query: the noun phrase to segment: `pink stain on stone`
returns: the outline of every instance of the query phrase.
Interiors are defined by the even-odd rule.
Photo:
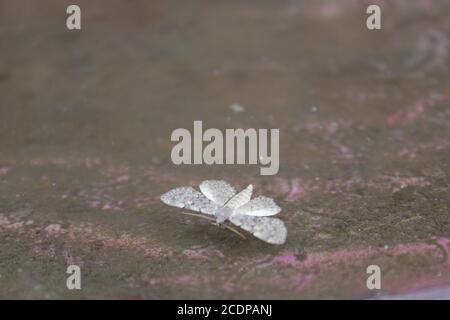
[[[101,164],[101,159],[96,157],[92,158],[86,157],[87,158],[82,158],[64,157],[61,156],[57,157],[41,157],[33,158],[26,163],[32,166],[36,166],[53,165],[55,166],[69,169],[75,167],[81,167],[92,168]]]
[[[205,259],[209,259],[213,257],[215,257],[224,258],[224,254],[219,250],[213,249],[199,248],[195,248],[193,249],[187,249],[182,252],[182,256],[183,255],[190,258]]]
[[[428,109],[435,106],[440,103],[448,100],[448,96],[436,94],[432,94],[427,97],[417,100],[413,105],[408,107],[404,110],[399,111],[393,113],[388,116],[386,120],[388,125],[394,125],[398,124],[402,122],[412,121],[416,119],[424,112]]]
[[[290,184],[290,180],[283,178],[275,178],[273,182],[264,186],[260,186],[262,187],[260,191],[262,193],[266,195],[269,195],[273,197],[285,197],[290,192],[291,188]]]
[[[172,255],[172,251],[168,248],[151,243],[151,240],[145,237],[134,236],[124,233],[118,236],[107,230],[99,226],[95,226],[90,224],[84,224],[72,225],[67,228],[63,228],[60,224],[51,224],[45,227],[33,226],[34,222],[30,220],[24,221],[13,221],[6,217],[0,214],[0,227],[11,230],[15,230],[22,234],[28,235],[32,239],[39,239],[39,235],[43,232],[48,237],[54,237],[67,236],[67,240],[85,244],[96,243],[102,243],[105,248],[120,249],[126,249],[140,252],[147,256],[156,257],[163,257]]]
[[[9,173],[11,169],[8,167],[0,167],[0,176],[5,175]]]
[[[385,176],[386,179],[390,182],[389,187],[391,189],[395,191],[397,191],[402,188],[404,188],[408,186],[421,187],[421,188],[429,186],[431,184],[423,177],[409,177],[389,176]]]
[[[237,289],[236,285],[234,284],[230,281],[225,281],[225,283],[223,285],[223,290],[226,292],[231,293],[236,291]]]
[[[272,262],[278,263],[282,265],[287,266],[297,267],[301,265],[301,260],[300,262],[294,253],[287,251],[282,254],[275,257]]]
[[[305,288],[306,287],[314,281],[315,277],[315,275],[311,274],[303,274],[299,273],[292,277],[291,281],[294,286],[296,291],[298,292],[302,292]]]
[[[164,285],[162,286],[171,285],[193,287],[197,287],[208,281],[207,279],[197,274],[183,274],[185,275],[176,276],[156,277],[152,277],[146,281],[149,286],[153,286]]]
[[[434,238],[434,241],[445,251],[444,256],[443,258],[446,260],[442,261],[447,264],[450,264],[450,258],[449,260],[450,252],[450,238],[442,237]]]
[[[294,252],[287,250],[269,260],[262,261],[256,265],[255,269],[259,269],[271,267],[279,272],[285,268],[294,270],[296,275],[283,276],[279,273],[274,274],[268,281],[273,285],[285,287],[292,285],[297,292],[303,292],[307,286],[313,283],[321,272],[329,273],[332,270],[339,272],[339,268],[346,265],[364,265],[375,259],[387,259],[394,262],[397,257],[402,255],[421,256],[426,256],[432,259],[430,267],[436,266],[443,272],[448,269],[449,262],[448,258],[450,251],[450,238],[434,238],[435,243],[429,242],[423,242],[404,244],[400,244],[392,247],[382,248],[369,246],[365,248],[346,249],[329,252],[313,252],[308,254],[305,259],[300,259]],[[432,272],[424,272],[417,275],[413,270],[405,271],[405,277],[391,283],[389,287],[395,291],[408,291],[420,289],[428,286],[441,284],[445,279],[439,277]],[[414,277],[413,284],[407,282]],[[442,247],[447,251],[444,255],[442,252]],[[447,260],[441,261],[443,257]]]
[[[290,180],[291,187],[289,193],[286,198],[286,201],[292,202],[296,200],[296,199],[300,197],[304,194],[304,190],[301,186],[300,184],[300,180],[297,178]]]
[[[386,253],[395,255],[395,256],[407,254],[423,254],[432,252],[434,253],[438,253],[436,245],[431,243],[420,242],[418,243],[404,244],[400,244],[395,246],[391,248],[384,249]]]
[[[350,160],[354,159],[354,155],[351,149],[348,147],[344,145],[340,145],[339,148],[340,153],[343,159]]]
[[[102,243],[105,248],[120,249],[124,249],[142,253],[146,256],[151,257],[158,258],[171,256],[173,253],[171,249],[162,245],[159,245],[146,236],[136,236],[125,232],[119,235],[114,234],[110,231],[99,226],[95,226],[91,224],[82,224],[78,225],[71,225],[66,231],[70,239],[76,241],[83,243]]]
[[[294,132],[303,132],[309,134],[319,134],[323,136],[324,134],[329,135],[333,135],[340,130],[347,129],[351,128],[355,124],[353,122],[346,120],[339,119],[335,121],[306,122],[303,122],[293,125],[292,130]]]
[[[381,190],[391,190],[392,192],[396,192],[408,186],[423,188],[429,186],[430,182],[424,177],[408,177],[380,175],[370,180],[365,180],[358,177],[354,177],[350,179],[344,180],[339,179],[323,181],[318,178],[311,180],[297,178],[287,179],[280,179],[274,183],[274,187],[268,188],[266,191],[274,195],[283,196],[287,202],[293,202],[308,195],[318,192],[323,194],[328,193],[332,194],[341,193],[351,193],[354,188],[367,188]]]
[[[282,287],[286,289],[290,289],[300,293],[309,285],[312,283],[315,278],[315,274],[299,272],[293,275],[283,275],[275,273],[268,280],[268,284],[275,287]]]
[[[114,181],[118,183],[120,183],[128,181],[130,178],[130,176],[126,174],[124,175],[122,175],[116,178],[115,179]]]
[[[148,280],[148,284],[151,286],[154,286],[159,284],[163,281],[159,278],[152,278]]]
[[[11,220],[6,216],[2,214],[0,214],[0,227],[7,229],[13,230],[21,232],[23,227],[29,225],[29,223],[24,221],[15,221]]]
[[[320,5],[318,5],[314,6],[310,13],[310,16],[318,20],[329,20],[337,18],[342,14],[344,9],[341,3],[327,2],[325,3],[320,3]]]
[[[50,224],[44,227],[34,226],[33,220],[17,220],[0,213],[0,228],[11,230],[26,234],[33,238],[39,237],[41,230],[45,236],[57,238],[64,235],[68,241],[73,241],[86,244],[95,243],[101,243],[105,248],[118,249],[124,249],[144,254],[144,256],[152,257],[156,258],[173,256],[174,252],[171,248],[157,243],[147,236],[138,236],[125,232],[117,234],[110,230],[100,226],[89,223],[73,224],[67,227],[64,227],[57,223]],[[225,258],[225,255],[218,249],[200,248],[193,248],[182,251],[181,255],[191,259],[204,259]]]
[[[432,8],[433,0],[420,0],[419,3],[420,7],[425,10],[430,10]]]
[[[414,151],[408,150],[407,148],[403,148],[399,150],[398,155],[398,156],[411,159],[415,159],[417,155]]]
[[[195,275],[183,275],[173,279],[173,282],[176,284],[184,285],[189,286],[198,286],[202,281],[199,276]]]
[[[269,261],[263,262],[255,266],[257,269],[269,267],[275,265],[279,265],[285,267],[289,267],[297,269],[307,269],[319,266],[332,266],[338,263],[350,263],[378,254],[390,253],[395,255],[404,254],[421,254],[431,252],[436,252],[436,245],[429,243],[414,243],[410,244],[402,244],[386,249],[369,246],[365,248],[349,249],[344,249],[332,252],[314,252],[307,254],[306,258],[301,261],[294,252],[288,250],[274,257]],[[439,238],[439,241],[447,244],[447,249],[450,240],[445,238]]]
[[[44,231],[48,234],[53,236],[57,236],[64,232],[60,224],[51,224],[44,228]]]

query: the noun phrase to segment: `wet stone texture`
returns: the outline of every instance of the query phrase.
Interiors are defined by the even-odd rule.
[[[448,1],[374,1],[382,7],[382,31],[368,31],[365,26],[367,2],[354,0],[328,1],[199,1],[177,3],[170,1],[77,1],[82,9],[82,31],[68,31],[65,26],[65,10],[70,1],[20,1],[0,0],[0,298],[365,298],[436,290],[447,297],[450,278],[450,169],[450,72],[450,6]],[[253,182],[256,195],[272,196],[283,209],[280,215],[290,230],[284,246],[271,246],[250,237],[246,240],[159,202],[159,196],[171,188],[183,185],[197,186],[204,179],[224,179],[240,189]],[[258,166],[174,166],[170,159],[172,131],[177,128],[192,128],[194,120],[202,120],[205,128],[280,128],[280,172],[275,176],[260,176]],[[366,266],[377,264],[382,270],[382,289],[376,292],[366,289]],[[66,268],[73,263],[82,267],[82,290],[66,290]]]

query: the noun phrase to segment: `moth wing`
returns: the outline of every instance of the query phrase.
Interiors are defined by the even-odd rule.
[[[170,190],[162,195],[160,198],[162,202],[170,206],[181,208],[185,208],[190,210],[207,214],[214,215],[218,207],[218,206],[201,193],[193,188],[191,187],[179,187]]]
[[[254,216],[270,216],[278,214],[282,209],[277,205],[273,199],[268,197],[262,196],[258,196],[242,206],[237,208],[235,212],[238,214]]]
[[[256,237],[268,243],[280,245],[285,243],[287,236],[287,229],[283,221],[279,219],[275,218],[265,217],[249,216],[237,214],[233,214],[229,219],[232,223],[246,231],[250,232],[252,234]]]
[[[219,180],[204,180],[199,186],[200,190],[206,197],[218,205],[223,206],[237,191],[230,185],[227,182]]]
[[[250,201],[252,195],[253,187],[251,184],[249,186],[237,194],[227,202],[225,206],[233,210],[234,210],[242,206]]]

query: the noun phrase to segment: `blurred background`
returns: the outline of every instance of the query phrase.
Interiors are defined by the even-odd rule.
[[[66,9],[73,1],[0,0],[0,298],[220,298],[270,298],[274,299],[387,297],[391,294],[417,294],[439,290],[439,297],[449,297],[450,189],[449,65],[450,1],[417,0],[367,1],[348,0],[298,1],[75,1],[81,8],[81,30],[66,29]],[[289,230],[287,243],[281,247],[270,246],[252,238],[245,241],[194,218],[188,218],[158,201],[161,193],[181,185],[195,186],[204,179],[224,179],[240,189],[253,182],[256,194],[273,197],[283,209],[281,216]],[[204,128],[280,128],[280,172],[275,176],[259,176],[259,166],[172,165],[170,133],[177,128],[193,129],[193,120],[202,120]],[[69,291],[66,286],[66,268],[73,263],[82,269],[82,290]],[[367,30],[367,5],[378,4],[381,8],[382,30]],[[375,263],[382,271],[382,290],[368,290],[366,268]]]

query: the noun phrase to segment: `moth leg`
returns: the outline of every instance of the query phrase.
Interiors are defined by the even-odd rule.
[[[225,224],[219,224],[217,223],[215,218],[205,216],[201,214],[192,213],[188,212],[181,212],[181,214],[193,216],[205,219],[206,220],[211,221],[213,225],[217,225],[216,226],[225,228],[231,231],[236,234],[240,237],[244,239],[248,239],[245,236],[234,228]]]
[[[243,234],[236,229],[228,225],[224,224],[220,224],[219,227],[222,227],[227,229],[238,235],[240,237],[245,240],[246,239],[247,239],[244,234]]]
[[[240,237],[244,239],[246,239],[245,235],[241,233],[234,228],[228,225],[223,223],[219,223],[216,221],[212,222],[212,224],[220,228],[224,228],[229,230],[236,234]]]
[[[206,220],[215,222],[215,219],[214,218],[205,216],[205,215],[193,213],[187,212],[181,212],[181,214],[193,216],[205,219]]]

